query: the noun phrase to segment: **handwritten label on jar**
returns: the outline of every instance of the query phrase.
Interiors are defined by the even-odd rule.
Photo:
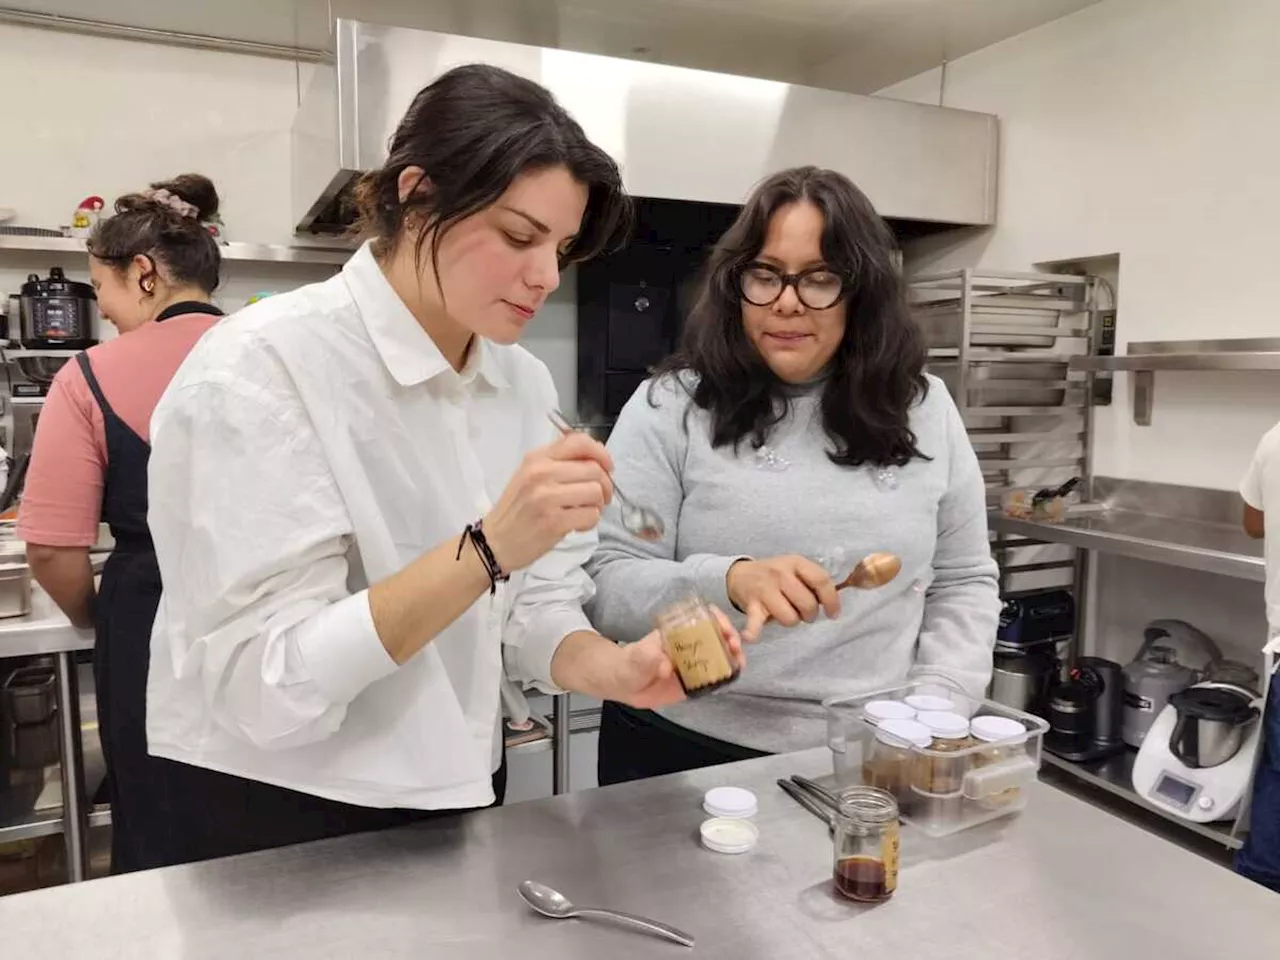
[[[700,619],[669,629],[665,635],[668,651],[686,689],[693,690],[725,681],[732,676],[732,668],[716,625],[709,619]]]

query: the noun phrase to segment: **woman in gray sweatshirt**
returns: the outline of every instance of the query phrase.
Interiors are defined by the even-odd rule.
[[[894,238],[865,196],[842,174],[806,166],[777,174],[760,184],[713,252],[679,350],[627,403],[608,442],[620,486],[659,511],[667,524],[664,538],[651,544],[626,534],[613,507],[600,524],[600,546],[588,568],[598,589],[590,613],[600,632],[624,641],[644,637],[661,605],[690,591],[745,616],[745,636],[759,637],[740,680],[716,694],[653,712],[605,704],[599,747],[600,783],[612,783],[824,743],[823,697],[877,689],[917,676],[944,678],[979,696],[988,682],[999,607],[995,564],[989,551],[983,479],[958,411],[940,381],[923,373],[925,345],[907,309]],[[895,580],[877,590],[835,592],[834,586],[861,557],[879,550],[898,554],[904,566]]]

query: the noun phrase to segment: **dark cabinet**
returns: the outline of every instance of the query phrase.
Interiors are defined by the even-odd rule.
[[[734,206],[639,198],[637,202],[637,227],[631,243],[622,251],[579,267],[577,278],[578,333],[578,410],[580,421],[604,427],[610,425],[652,368],[674,350],[709,248],[731,224],[738,210]]]

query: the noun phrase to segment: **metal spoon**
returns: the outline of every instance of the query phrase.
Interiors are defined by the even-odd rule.
[[[555,919],[575,918],[604,920],[667,939],[688,947],[693,947],[695,942],[692,936],[666,924],[636,915],[605,909],[577,907],[562,894],[546,885],[530,880],[524,880],[518,886],[518,893],[533,909],[545,916]]]
[[[883,586],[893,580],[901,570],[902,564],[901,558],[891,553],[877,552],[863,558],[844,581],[837,585],[836,590],[848,588],[871,589]]]
[[[650,542],[656,542],[662,539],[665,533],[665,525],[661,517],[652,509],[637,504],[620,489],[615,480],[613,486],[614,492],[618,499],[624,528],[640,539]],[[553,425],[566,437],[576,430],[558,410],[553,410],[548,415]]]

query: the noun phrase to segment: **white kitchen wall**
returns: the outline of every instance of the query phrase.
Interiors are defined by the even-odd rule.
[[[1129,341],[1280,336],[1274,279],[1280,200],[1276,161],[1280,148],[1280,4],[1272,0],[1106,0],[1085,10],[947,64],[944,81],[938,69],[883,90],[882,95],[997,114],[1002,124],[997,227],[964,232],[960,240],[917,243],[909,253],[912,270],[971,265],[1025,270],[1038,263],[1119,253],[1118,353]],[[1117,373],[1113,406],[1097,409],[1094,469],[1098,474],[1234,490],[1260,436],[1280,418],[1280,374],[1157,373],[1153,425],[1141,428],[1131,423],[1129,375]],[[1142,626],[1156,617],[1181,617],[1207,630],[1231,655],[1254,662],[1266,634],[1261,585],[1101,555],[1095,567],[1086,650],[1126,663],[1138,651]]]
[[[94,193],[108,199],[184,171],[204,172],[218,186],[229,240],[287,244],[293,237],[290,203],[290,134],[300,81],[304,89],[310,67],[272,59],[0,25],[0,116],[8,133],[0,153],[0,206],[17,210],[17,225],[55,227],[69,223],[78,201]],[[576,406],[576,310],[574,277],[571,270],[530,329],[526,345],[550,366],[566,413],[572,416]],[[224,309],[235,310],[254,292],[284,290],[329,276],[330,268],[227,264],[219,300]],[[56,264],[75,279],[87,279],[84,257],[0,252],[0,293],[14,292],[29,272],[45,275]]]
[[[69,223],[75,207],[86,196],[97,194],[111,203],[117,195],[144,188],[149,182],[191,170],[211,177],[219,191],[229,240],[281,243],[291,240],[289,132],[297,102],[296,66],[286,61],[0,25],[0,116],[10,134],[0,155],[0,206],[16,209],[15,224],[55,228]],[[283,290],[330,275],[330,268],[264,266],[229,263],[218,299],[226,310],[238,308],[252,292]],[[13,292],[29,272],[46,276],[50,266],[59,265],[74,279],[87,279],[85,257],[0,251],[0,292]],[[113,335],[109,325],[98,336]]]
[[[916,251],[916,269],[958,264],[1023,269],[1039,262],[1120,253],[1119,352],[1131,340],[1280,336],[1274,276],[1280,217],[1280,122],[1280,3],[1268,0],[1107,0],[1095,6],[947,64],[944,105],[997,114],[1002,122],[998,225],[949,250]],[[1159,373],[1151,427],[1131,424],[1128,375],[1118,374],[1114,406],[1098,410],[1095,470],[1100,474],[1227,489],[1234,488],[1258,439],[1280,416],[1280,374]],[[935,70],[881,91],[881,95],[938,104],[940,71]]]
[[[8,135],[0,157],[0,205],[15,208],[23,225],[54,226],[68,223],[78,201],[94,193],[108,199],[180,172],[192,170],[211,176],[224,199],[223,213],[230,239],[261,242],[288,242],[293,231],[289,207],[289,131],[297,102],[296,65],[285,61],[0,25],[0,61],[3,65],[0,107]]]

